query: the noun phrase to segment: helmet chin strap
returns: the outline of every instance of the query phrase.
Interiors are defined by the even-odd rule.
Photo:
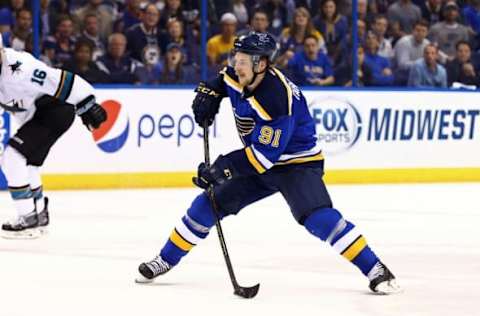
[[[257,72],[253,71],[253,75],[254,74],[251,80],[248,85],[250,85],[254,82],[258,75],[265,72],[265,70],[261,72]]]
[[[262,71],[260,72],[255,71],[256,68],[258,68],[260,60],[256,61],[254,61],[254,64],[252,68],[253,74],[254,74],[251,80],[248,85],[251,85],[256,79],[259,74],[265,73],[268,67],[264,67],[266,68]]]

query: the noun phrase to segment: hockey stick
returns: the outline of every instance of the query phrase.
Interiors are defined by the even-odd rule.
[[[232,264],[229,256],[223,232],[220,222],[218,208],[215,199],[212,185],[211,184],[207,190],[208,196],[212,205],[216,219],[215,224],[223,254],[227,267],[231,282],[234,288],[234,294],[244,298],[251,298],[255,297],[258,292],[260,284],[250,287],[243,287],[239,285],[237,281],[234,273]],[[207,122],[204,122],[203,130],[204,132],[204,146],[205,164],[208,168],[210,166],[209,143],[208,125]]]

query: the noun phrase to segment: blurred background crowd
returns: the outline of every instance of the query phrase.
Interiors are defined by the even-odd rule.
[[[299,85],[328,86],[352,86],[353,71],[353,40],[357,41],[356,64],[357,86],[448,87],[477,88],[480,84],[480,0],[357,0],[356,38],[352,31],[352,0],[207,0],[207,30],[206,43],[202,44],[201,0],[40,0],[39,28],[40,58],[49,65],[60,67],[78,74],[93,83],[154,84],[196,84],[202,77],[202,46],[206,49],[207,61],[204,75],[210,76],[226,65],[235,38],[250,31],[269,32],[276,37],[280,45],[276,66],[286,73]],[[27,0],[0,0],[0,30],[4,45],[19,50],[33,51],[32,16],[32,3]]]

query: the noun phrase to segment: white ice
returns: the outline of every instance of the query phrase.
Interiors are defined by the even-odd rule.
[[[174,269],[151,285],[134,284],[138,264],[155,256],[175,225],[199,190],[189,189],[95,191],[49,191],[51,222],[49,235],[37,240],[0,240],[0,316],[43,315],[47,316],[126,315],[323,315],[327,316],[388,315],[479,315],[477,303],[480,297],[480,208],[479,204],[480,184],[429,184],[424,185],[390,185],[330,186],[330,192],[337,208],[360,228],[374,250],[396,275],[405,293],[393,296],[376,296],[369,293],[367,279],[354,267],[296,224],[280,194],[273,196],[247,208],[239,215],[223,221],[224,232],[239,283],[246,286],[262,283],[257,298],[249,300],[234,297],[215,231]],[[4,192],[0,194],[0,218],[5,219],[13,215],[8,194]]]

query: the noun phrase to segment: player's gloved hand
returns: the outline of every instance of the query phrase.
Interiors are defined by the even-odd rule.
[[[202,127],[205,121],[206,121],[209,127],[213,122],[216,114],[218,113],[221,100],[222,100],[222,96],[218,93],[212,89],[206,86],[205,82],[201,82],[195,90],[196,94],[195,98],[193,101],[192,107],[194,114],[195,121]]]
[[[107,117],[106,111],[98,104],[97,104],[94,96],[90,94],[90,96],[78,103],[75,108],[76,114],[80,116],[84,125],[91,131],[98,128],[102,123],[106,121]]]
[[[231,179],[232,179],[232,169],[228,160],[228,159],[221,155],[220,155],[212,166],[208,167],[203,162],[198,166],[197,177],[192,177],[192,182],[197,186],[203,189],[207,189],[211,185],[215,186],[220,185]]]

